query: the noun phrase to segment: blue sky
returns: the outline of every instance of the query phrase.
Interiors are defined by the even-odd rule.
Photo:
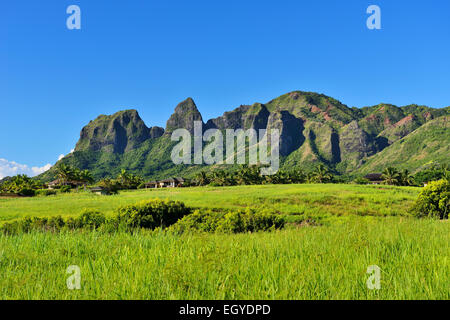
[[[48,164],[54,164],[60,155],[69,153],[78,139],[81,128],[100,114],[111,114],[124,108],[136,108],[147,125],[164,125],[177,103],[190,96],[194,99],[205,120],[244,104],[266,101],[293,90],[315,91],[329,95],[350,106],[360,107],[384,102],[399,105],[414,103],[438,107],[450,106],[450,2],[446,0],[424,1],[336,0],[296,1],[229,0],[225,1],[172,1],[130,0],[126,1],[82,0],[27,1],[16,0],[3,3],[0,15],[0,176],[12,173],[25,172],[32,175]],[[73,3],[81,8],[81,30],[68,30],[66,26],[66,8]],[[373,3],[381,8],[381,30],[368,30],[366,8]]]

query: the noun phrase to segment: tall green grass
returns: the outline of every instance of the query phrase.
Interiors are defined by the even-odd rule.
[[[365,218],[355,217],[329,226],[293,228],[279,232],[230,235],[209,234],[176,236],[163,233],[113,234],[103,234],[94,232],[53,234],[49,233],[34,233],[10,237],[0,236],[0,299],[7,299],[449,299],[450,267],[449,235],[450,227],[448,221],[421,220],[396,217],[381,218],[375,217]],[[69,290],[66,286],[66,270],[69,265],[78,265],[81,269],[81,290]],[[365,284],[369,276],[366,272],[368,265],[378,265],[381,269],[381,290],[369,290]]]
[[[85,192],[65,194],[55,196],[12,199],[0,199],[0,222],[17,219],[26,216],[51,216],[60,215],[64,217],[78,215],[83,208],[94,209],[106,214],[112,214],[117,207],[152,198],[158,198],[184,201],[188,206],[202,208],[225,208],[230,209],[247,207],[268,209],[278,213],[290,215],[293,220],[298,219],[303,220],[308,218],[323,219],[352,215],[369,216],[401,216],[408,215],[409,208],[419,193],[420,188],[384,186],[369,186],[338,184],[303,184],[299,185],[266,185],[223,187],[202,187],[149,190],[122,191],[119,195],[107,196],[100,196]]]

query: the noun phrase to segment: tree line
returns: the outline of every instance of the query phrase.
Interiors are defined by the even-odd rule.
[[[316,168],[308,172],[301,169],[285,170],[279,170],[275,175],[260,176],[261,167],[257,165],[242,165],[236,171],[216,170],[209,172],[201,171],[191,179],[186,179],[185,186],[224,186],[270,184],[328,183],[346,183],[351,182],[359,184],[368,184],[372,182],[362,177],[349,180],[335,174],[323,164],[319,164]],[[56,167],[57,187],[61,192],[69,192],[73,183],[86,186],[95,184],[103,188],[109,193],[116,193],[120,190],[144,188],[145,181],[143,177],[131,173],[124,169],[114,178],[106,178],[96,181],[89,170],[82,170],[66,164],[61,164]],[[413,175],[407,170],[399,170],[393,167],[388,167],[383,170],[381,176],[381,182],[388,185],[407,186],[422,186],[426,183],[443,179],[448,181],[450,177],[449,166],[434,163]],[[31,196],[42,189],[46,188],[46,184],[25,175],[4,178],[0,183],[0,193],[17,194],[27,196]]]
[[[203,171],[197,174],[189,183],[189,185],[198,186],[207,186],[205,185],[220,186],[249,185],[264,184],[282,184],[305,183],[328,183],[339,182],[338,177],[333,174],[329,169],[322,164],[319,164],[314,171],[306,172],[302,169],[286,170],[279,170],[276,174],[264,176],[260,175],[260,166],[255,165],[253,166],[243,165],[236,171],[216,170],[210,173],[207,173]]]

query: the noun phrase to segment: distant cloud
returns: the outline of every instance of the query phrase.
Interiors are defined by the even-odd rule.
[[[7,176],[13,176],[19,174],[25,174],[32,177],[40,174],[50,169],[53,166],[50,164],[46,164],[45,166],[39,167],[34,166],[30,168],[28,165],[20,164],[14,161],[9,161],[0,157],[0,179],[1,179]]]
[[[25,174],[31,177],[36,176],[50,169],[52,166],[51,164],[47,164],[41,167],[35,167],[37,166],[30,167],[24,164],[20,164],[14,161],[9,161],[0,157],[0,179],[1,179],[7,176],[14,176],[20,174]],[[57,161],[59,161],[65,157],[65,154],[60,154]],[[74,152],[74,149],[71,149],[70,154]]]

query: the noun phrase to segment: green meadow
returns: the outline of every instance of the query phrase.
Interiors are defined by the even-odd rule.
[[[96,209],[111,216],[118,206],[152,198],[175,199],[197,208],[242,208],[247,207],[269,209],[287,217],[288,224],[284,230],[241,234],[190,234],[176,235],[163,232],[140,231],[132,234],[123,232],[107,233],[92,231],[80,231],[56,233],[35,232],[11,236],[0,235],[0,299],[450,299],[450,224],[446,221],[411,218],[408,211],[419,192],[420,188],[404,187],[323,184],[317,185],[303,184],[299,185],[269,185],[226,187],[211,187],[126,191],[114,196],[98,196],[83,192],[34,198],[0,199],[0,223],[28,216],[77,216],[83,208]],[[65,282],[69,276],[66,271],[70,265],[79,266],[81,273],[81,290],[69,290]],[[370,276],[366,270],[373,264],[381,269],[380,290],[371,290],[365,285]]]
[[[51,216],[60,215],[64,217],[78,215],[83,208],[95,209],[107,214],[112,214],[118,206],[129,204],[152,198],[170,199],[183,201],[188,206],[199,208],[243,208],[247,207],[271,209],[275,212],[289,216],[293,220],[298,220],[310,219],[319,220],[351,215],[366,216],[408,216],[408,209],[418,195],[420,188],[410,187],[351,185],[347,184],[288,184],[286,185],[266,185],[219,187],[205,187],[149,189],[130,191],[121,191],[119,195],[101,196],[82,191],[54,196],[12,199],[0,198],[0,222],[17,219],[26,216]]]

